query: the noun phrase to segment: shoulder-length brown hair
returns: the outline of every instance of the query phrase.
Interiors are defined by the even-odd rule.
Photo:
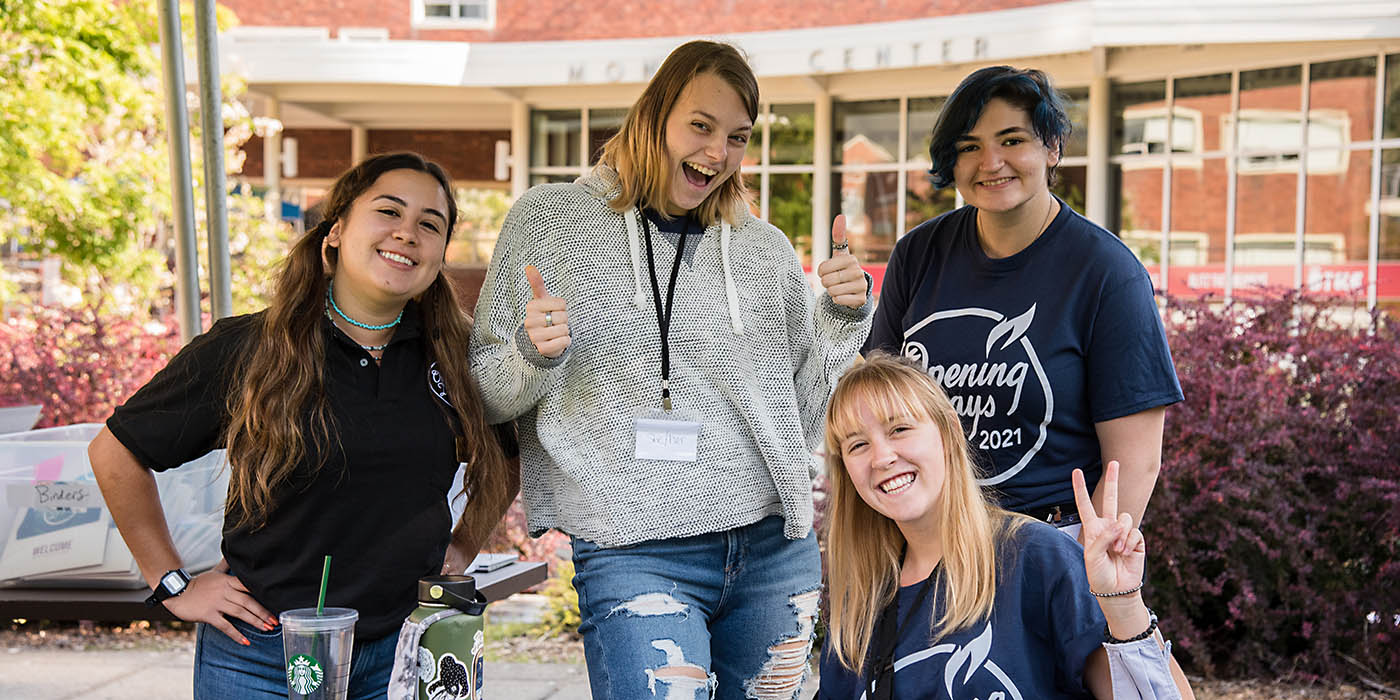
[[[386,172],[404,169],[430,174],[441,186],[447,200],[447,229],[449,236],[458,212],[448,176],[441,167],[411,152],[373,156],[339,176],[325,202],[324,220],[300,239],[284,261],[273,298],[233,378],[226,404],[230,419],[224,434],[231,471],[226,516],[234,528],[260,528],[277,505],[278,492],[309,453],[322,456],[311,468],[321,470],[328,447],[339,440],[324,389],[325,343],[322,327],[328,281],[336,266],[338,249],[322,246],[331,227],[349,215],[352,203]],[[441,371],[453,408],[447,418],[469,446],[468,468],[464,477],[466,492],[482,503],[495,503],[511,495],[506,461],[492,430],[488,427],[476,384],[468,368],[470,320],[460,309],[451,285],[441,271],[419,299],[424,341],[429,345],[429,355]],[[496,514],[490,507],[466,508],[461,521],[475,532],[489,532],[491,523],[481,522]]]
[[[929,623],[934,638],[962,629],[990,615],[997,587],[997,547],[1027,519],[995,507],[981,490],[958,415],[943,390],[926,373],[908,361],[877,352],[843,374],[830,400],[826,422],[825,450],[830,502],[826,522],[830,641],[841,664],[861,674],[878,616],[895,595],[906,540],[895,523],[869,506],[858,493],[843,463],[840,438],[856,430],[862,405],[881,421],[898,416],[934,423],[942,439],[946,474],[937,521],[943,556],[935,583],[946,605],[944,614]]]
[[[662,64],[628,112],[620,129],[603,147],[600,162],[616,172],[619,194],[611,200],[610,207],[619,212],[640,204],[662,210],[668,200],[673,171],[666,146],[666,121],[687,85],[698,75],[714,74],[735,90],[744,104],[750,121],[757,120],[759,97],[757,81],[748,63],[736,47],[720,42],[696,40],[677,47]],[[694,214],[703,225],[711,225],[723,218],[735,224],[747,209],[748,194],[740,172],[736,171],[696,208]]]

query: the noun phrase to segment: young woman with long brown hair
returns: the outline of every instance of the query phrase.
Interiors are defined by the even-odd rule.
[[[507,217],[478,304],[472,362],[493,419],[520,418],[523,491],[532,532],[555,527],[571,535],[590,684],[595,698],[792,698],[801,689],[820,592],[820,563],[812,523],[811,461],[827,397],[840,370],[853,361],[870,323],[869,283],[851,254],[839,253],[820,267],[826,292],[815,296],[784,232],[750,215],[739,171],[759,107],[758,82],[739,51],[726,44],[696,40],[678,47],[663,63],[603,151],[598,169],[573,183],[535,187],[518,200]]]
[[[413,153],[373,156],[340,176],[326,201],[325,220],[296,242],[283,266],[273,301],[265,311],[221,320],[184,348],[162,371],[118,409],[88,450],[107,505],[159,603],[180,619],[198,622],[195,673],[195,698],[286,697],[286,674],[275,612],[316,604],[323,555],[334,556],[326,603],[359,611],[349,697],[382,697],[392,665],[397,629],[416,603],[415,582],[422,576],[463,569],[516,493],[513,432],[489,428],[467,360],[471,326],[441,269],[457,211],[449,181],[441,168]],[[220,567],[191,579],[184,573],[161,511],[152,472],[173,468],[221,446],[227,448],[230,476]],[[454,529],[445,498],[460,461],[469,464],[463,480],[472,500]]]
[[[1119,510],[1117,461],[1107,464],[1102,485],[1104,517],[1098,517],[1081,470],[1073,470],[1073,491],[1082,520],[1083,548],[1045,523],[996,507],[981,489],[957,411],[934,379],[912,361],[877,353],[844,375],[833,394],[826,420],[826,458],[830,492],[827,520],[827,570],[830,604],[828,634],[821,666],[821,699],[1063,698],[1140,699],[1193,697],[1140,592],[1145,562],[1145,543],[1129,512]]]

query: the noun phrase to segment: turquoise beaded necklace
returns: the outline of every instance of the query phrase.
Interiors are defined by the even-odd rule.
[[[327,294],[327,304],[339,317],[354,326],[367,330],[377,331],[384,330],[395,327],[401,322],[403,314],[403,309],[401,309],[397,317],[391,322],[379,325],[375,325],[367,324],[351,318],[344,313],[338,306],[335,301],[333,295],[333,277],[329,282]]]

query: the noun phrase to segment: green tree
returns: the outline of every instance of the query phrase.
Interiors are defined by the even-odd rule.
[[[15,241],[29,255],[62,257],[66,279],[90,296],[131,300],[130,307],[160,309],[169,304],[169,295],[160,293],[173,285],[170,171],[158,48],[158,20],[154,3],[101,0],[0,0],[0,111],[0,241]],[[240,260],[234,265],[237,307],[258,306],[267,270],[284,246],[286,230],[260,222],[260,208],[236,195],[230,199],[230,245]],[[225,124],[226,164],[235,169],[242,164],[236,149],[252,134],[252,121],[236,100],[244,88],[236,81],[225,81],[225,104],[220,106]],[[182,8],[186,46],[192,46],[192,10]],[[193,143],[195,186],[203,186],[198,141]],[[220,7],[220,26],[229,26],[237,19]],[[192,106],[193,139],[198,139],[198,104]],[[196,197],[197,215],[202,222],[203,197]]]

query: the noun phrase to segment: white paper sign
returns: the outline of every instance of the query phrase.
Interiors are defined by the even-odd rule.
[[[45,509],[82,509],[103,507],[103,502],[99,486],[93,482],[55,481],[49,482],[9,484],[6,493],[7,503],[13,508],[25,507]]]
[[[640,459],[687,462],[697,461],[698,438],[701,426],[699,422],[640,418],[635,418],[636,444],[635,456]]]

